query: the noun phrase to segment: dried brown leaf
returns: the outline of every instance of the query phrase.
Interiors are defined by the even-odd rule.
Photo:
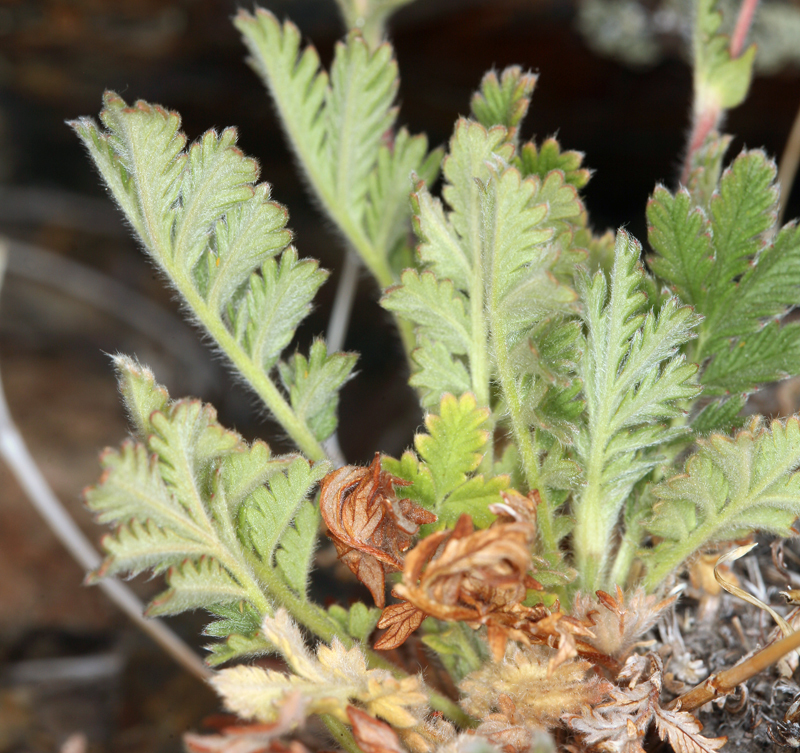
[[[393,604],[385,608],[376,627],[388,630],[375,642],[374,647],[379,650],[387,650],[395,648],[403,644],[408,637],[417,629],[425,618],[426,614],[408,602],[404,602],[397,604]]]
[[[382,470],[380,454],[376,454],[370,467],[344,466],[323,477],[320,486],[320,512],[340,558],[370,591],[378,607],[383,608],[385,604],[385,573],[403,570],[405,552],[410,548],[413,539],[422,524],[435,522],[436,516],[408,499],[398,499],[394,489],[409,483]]]
[[[596,599],[583,594],[578,594],[573,603],[572,617],[588,627],[593,635],[584,641],[599,653],[620,661],[624,661],[640,638],[654,626],[664,611],[674,603],[675,597],[659,600],[654,595],[647,595],[640,589],[626,597],[618,586],[615,596],[598,590]]]
[[[405,753],[400,743],[398,736],[390,726],[350,704],[347,708],[347,714],[352,726],[353,735],[357,744],[363,753]]]
[[[712,753],[719,750],[727,742],[727,737],[708,738],[701,735],[702,724],[688,712],[664,709],[657,705],[655,712],[655,720],[656,728],[661,739],[669,742],[676,753]]]

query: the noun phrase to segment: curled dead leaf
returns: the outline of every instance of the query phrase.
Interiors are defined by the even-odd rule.
[[[358,746],[363,753],[405,753],[397,735],[390,726],[367,713],[351,705],[347,709],[347,715],[352,726],[353,735]]]
[[[496,660],[502,658],[508,638],[527,641],[525,626],[550,614],[544,606],[526,607],[522,605],[528,590],[540,586],[529,574],[532,564],[531,551],[536,529],[532,521],[534,508],[530,503],[527,510],[520,501],[527,499],[514,492],[504,494],[504,504],[497,506],[501,517],[488,529],[475,531],[469,515],[461,515],[453,530],[438,531],[428,536],[406,555],[402,582],[393,592],[406,603],[388,607],[377,626],[391,629],[378,641],[377,648],[392,648],[401,645],[426,615],[447,621],[462,621],[474,628],[487,625],[490,648]]]
[[[369,590],[379,608],[385,607],[385,573],[403,570],[404,554],[409,548],[421,524],[436,522],[436,516],[408,499],[398,499],[394,489],[409,483],[382,470],[380,456],[377,452],[370,467],[344,466],[323,477],[320,486],[320,512],[340,558]]]

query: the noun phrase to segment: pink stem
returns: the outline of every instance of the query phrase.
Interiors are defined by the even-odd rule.
[[[733,33],[731,37],[729,50],[732,59],[738,58],[743,51],[747,36],[750,30],[759,0],[743,0]]]
[[[692,131],[681,177],[681,182],[684,186],[688,183],[694,154],[703,144],[706,138],[718,125],[721,113],[717,108],[713,108],[700,113],[696,116]]]

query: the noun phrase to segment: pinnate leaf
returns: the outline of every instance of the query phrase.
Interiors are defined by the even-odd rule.
[[[730,393],[751,392],[760,384],[779,379],[800,370],[800,332],[795,325],[779,326],[777,320],[800,301],[800,233],[793,223],[784,227],[772,240],[777,204],[774,164],[760,150],[741,153],[721,177],[718,190],[709,200],[707,214],[684,189],[674,196],[660,186],[648,204],[649,241],[658,254],[650,259],[651,267],[684,302],[692,304],[704,318],[700,326],[697,344],[689,353],[692,359],[706,365],[701,378],[707,394],[724,397]]]
[[[523,72],[519,66],[512,66],[503,70],[500,76],[493,70],[484,75],[479,89],[473,96],[470,104],[473,117],[487,128],[497,125],[501,125],[508,129],[512,138],[527,113],[531,95],[536,84],[537,76],[529,72]]]
[[[319,204],[353,246],[383,287],[394,281],[388,257],[401,241],[409,220],[408,196],[411,174],[433,181],[438,167],[440,152],[427,153],[427,141],[424,136],[411,137],[405,130],[392,134],[397,111],[393,104],[398,86],[397,67],[392,48],[385,42],[372,51],[357,30],[336,46],[330,76],[320,69],[319,57],[312,46],[300,51],[300,31],[290,22],[282,24],[269,12],[258,8],[253,16],[241,10],[234,22],[250,51],[251,63],[269,90],[291,146]]]
[[[319,440],[327,439],[336,429],[337,423],[338,391],[349,378],[357,360],[356,354],[346,353],[327,354],[327,345],[321,340],[315,340],[312,344],[308,358],[297,352],[288,362],[280,364],[280,371],[283,382],[290,395],[290,402],[296,414],[305,421]]]
[[[580,366],[586,404],[586,423],[576,437],[576,459],[583,470],[586,481],[575,509],[577,548],[588,560],[579,563],[585,587],[592,590],[601,586],[608,550],[596,542],[606,541],[614,529],[625,500],[634,486],[658,461],[646,448],[665,443],[682,432],[681,428],[670,428],[665,421],[682,413],[680,402],[696,397],[699,389],[694,382],[696,367],[687,363],[677,350],[693,337],[699,319],[689,307],[679,307],[676,299],[667,300],[656,315],[652,310],[645,313],[646,296],[642,289],[647,279],[639,260],[641,248],[636,240],[620,229],[617,235],[614,266],[608,281],[603,272],[579,277],[579,290],[586,307],[587,340]]]
[[[487,527],[494,519],[487,506],[500,500],[500,492],[508,487],[509,478],[503,474],[486,481],[482,475],[475,475],[490,437],[485,427],[489,411],[478,406],[474,396],[469,392],[458,398],[448,394],[442,398],[438,414],[427,414],[425,422],[428,433],[415,436],[415,446],[418,458],[411,452],[405,453],[400,461],[384,458],[384,467],[393,475],[411,482],[411,486],[403,488],[403,495],[416,501],[439,516],[437,527],[455,523],[462,512],[469,512],[478,527]]]
[[[269,187],[257,184],[258,165],[236,148],[236,130],[209,131],[186,151],[178,114],[140,101],[132,108],[116,95],[107,92],[101,117],[105,130],[86,117],[72,124],[153,261],[185,300],[192,316],[201,324],[265,402],[287,432],[310,457],[321,458],[325,454],[309,426],[296,416],[274,383],[270,371],[309,309],[311,300],[325,277],[314,262],[300,262],[294,249],[288,249],[278,264],[274,258],[290,243],[285,209],[269,201]]]
[[[269,585],[279,573],[283,580],[304,599],[319,522],[319,510],[306,501],[314,484],[330,469],[326,463],[318,463],[312,466],[304,458],[298,457],[291,462],[285,474],[277,474],[271,478],[266,486],[258,487],[240,507],[240,531],[257,558],[256,566],[261,579]]]
[[[800,514],[800,475],[796,472],[800,462],[800,422],[795,416],[785,422],[773,421],[768,429],[758,417],[748,427],[731,438],[716,434],[698,441],[699,448],[687,460],[684,473],[654,487],[651,492],[658,500],[647,523],[647,529],[664,540],[644,556],[649,569],[646,581],[649,589],[653,587],[696,551],[711,543],[738,538],[757,528],[781,536],[793,535],[792,524]]]

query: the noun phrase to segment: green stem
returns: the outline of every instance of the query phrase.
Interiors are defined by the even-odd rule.
[[[326,453],[308,426],[306,422],[300,419],[264,370],[254,363],[215,312],[211,311],[191,280],[185,278],[180,271],[165,264],[166,271],[197,318],[263,401],[274,417],[309,459],[319,461],[326,458]]]
[[[515,441],[520,454],[528,488],[540,491],[540,504],[537,510],[537,521],[538,531],[548,562],[557,554],[558,544],[554,531],[552,510],[541,483],[538,454],[534,445],[532,433],[525,419],[517,382],[511,366],[508,345],[509,337],[503,325],[503,318],[499,310],[500,300],[494,285],[490,296],[489,315],[497,372],[509,412]]]
[[[330,643],[336,636],[348,650],[357,644],[349,635],[342,633],[341,628],[321,607],[300,597],[284,582],[276,571],[263,565],[259,569],[259,576],[270,593],[276,601],[286,608],[297,621],[325,642]]]
[[[608,583],[611,587],[618,585],[625,590],[630,573],[631,568],[639,546],[638,539],[630,535],[630,531],[626,531],[622,538],[617,554],[608,579]],[[636,530],[639,530],[637,525]]]
[[[349,753],[364,753],[357,744],[354,738],[351,730],[346,724],[336,717],[330,714],[320,714],[320,717],[337,742],[343,749]]]

